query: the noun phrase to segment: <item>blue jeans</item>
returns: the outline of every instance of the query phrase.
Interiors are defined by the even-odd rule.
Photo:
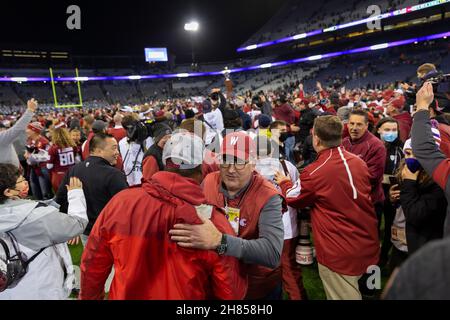
[[[288,138],[287,138],[284,143],[285,151],[287,160],[291,162],[293,164],[295,164],[294,152],[295,142],[295,138],[296,137],[292,136]]]
[[[36,200],[43,200],[46,198],[51,198],[52,193],[51,190],[51,186],[49,173],[47,169],[41,169],[42,175],[37,175],[34,170],[35,169],[31,168],[30,177],[30,185],[33,196]]]

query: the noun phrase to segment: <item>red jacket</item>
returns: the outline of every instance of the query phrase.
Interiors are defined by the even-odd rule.
[[[295,123],[295,113],[293,108],[287,103],[286,103],[274,108],[273,113],[274,116],[276,120],[282,120],[286,122],[290,125]]]
[[[177,223],[200,224],[201,222],[194,207],[207,202],[200,186],[193,180],[168,172],[157,172],[150,182],[145,180],[142,186],[125,190],[116,195],[103,210],[92,230],[82,258],[80,299],[103,299],[104,284],[114,264],[115,272],[108,299],[209,299],[213,298],[224,299],[242,299],[245,295],[247,288],[246,280],[240,274],[240,265],[235,257],[219,256],[215,251],[182,248],[170,239],[168,231]],[[233,230],[223,214],[214,208],[211,220],[222,233],[234,234]]]
[[[368,266],[377,264],[380,250],[378,236],[377,220],[370,196],[371,189],[367,165],[359,158],[341,147],[337,147],[320,152],[316,161],[305,168],[300,177],[301,185],[301,193],[297,198],[287,198],[288,205],[297,208],[311,207],[311,215],[312,227],[318,262],[335,272],[343,275],[358,276],[366,272]],[[280,185],[284,194],[293,184],[289,181]]]
[[[382,186],[383,175],[384,173],[386,161],[386,150],[383,142],[368,131],[358,140],[352,141],[350,137],[345,138],[342,144],[346,150],[360,157],[366,164],[368,168],[370,180],[372,187],[371,197],[373,204],[383,202],[385,198]]]
[[[397,120],[399,124],[399,128],[400,140],[404,143],[409,137],[412,126],[412,118],[411,116],[407,111],[403,112],[398,115],[393,116],[393,118]]]
[[[121,142],[119,141],[123,139],[123,138],[127,136],[127,134],[126,130],[122,127],[118,128],[109,128],[108,130],[108,134],[113,135],[117,142]]]

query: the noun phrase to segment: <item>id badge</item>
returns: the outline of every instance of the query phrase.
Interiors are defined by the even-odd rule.
[[[239,230],[240,210],[239,208],[227,207],[225,209],[226,213],[226,217],[229,222],[237,235],[238,235]]]
[[[399,241],[401,244],[406,245],[407,245],[405,229],[401,229],[393,226],[392,228],[391,226],[391,238],[395,241]]]

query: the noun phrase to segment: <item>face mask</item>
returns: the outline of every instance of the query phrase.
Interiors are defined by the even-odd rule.
[[[289,139],[289,133],[285,132],[283,132],[280,134],[279,141],[282,142],[283,142],[287,140],[288,137]]]
[[[421,169],[423,167],[420,164],[417,159],[412,158],[408,158],[404,160],[409,170],[413,173],[414,173]]]
[[[381,138],[383,141],[388,142],[392,142],[397,139],[398,135],[398,132],[396,131],[394,132],[392,132],[382,133]]]

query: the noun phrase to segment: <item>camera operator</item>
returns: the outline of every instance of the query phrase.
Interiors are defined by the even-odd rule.
[[[267,101],[267,99],[262,91],[260,91],[257,95],[252,98],[252,105],[256,105],[261,112],[263,114],[267,115],[271,117],[272,113],[272,108],[271,103]]]
[[[142,164],[145,152],[153,145],[153,138],[150,136],[146,125],[136,117],[132,115],[128,115],[123,118],[122,125],[126,129],[127,136],[120,140],[119,145],[119,150],[123,159],[123,169],[129,186],[139,185],[141,183],[142,173]]]
[[[450,100],[449,79],[448,75],[444,75],[436,69],[435,65],[430,63],[425,63],[418,67],[417,72],[417,76],[420,81],[419,89],[427,80],[432,84],[433,88],[434,95],[434,99],[431,106],[436,110],[444,112],[450,112]],[[416,100],[416,92],[417,94],[416,86],[411,86],[407,83],[403,83],[402,88],[407,99],[407,105],[413,105]]]

